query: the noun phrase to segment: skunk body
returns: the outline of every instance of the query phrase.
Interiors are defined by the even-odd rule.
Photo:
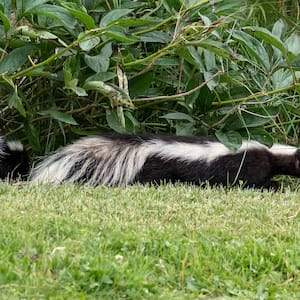
[[[28,156],[23,146],[20,142],[14,142],[16,141],[11,142],[7,141],[4,137],[0,137],[0,180],[7,179],[24,179],[28,176],[29,170],[29,161]]]
[[[102,185],[114,186],[119,185],[129,185],[137,182],[141,183],[184,182],[198,185],[205,183],[213,185],[234,185],[243,183],[245,187],[268,188],[276,188],[276,184],[270,180],[275,175],[283,174],[300,177],[300,149],[284,145],[274,145],[271,149],[257,142],[244,142],[239,150],[235,152],[231,151],[224,145],[213,138],[201,137],[177,137],[124,135],[113,135],[109,136],[90,136],[82,138],[67,146],[62,148],[39,163],[32,173],[31,180],[38,183],[47,183],[56,184],[65,182],[89,184],[93,186]]]

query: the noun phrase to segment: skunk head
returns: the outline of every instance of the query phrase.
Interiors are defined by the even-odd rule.
[[[297,149],[295,153],[295,176],[300,177],[300,149]]]
[[[273,162],[274,174],[290,175],[295,176],[300,178],[300,149],[297,149],[297,148],[284,145],[274,145],[271,149],[271,151],[273,155]]]
[[[23,146],[20,142],[8,142],[2,137],[0,137],[0,179],[23,179],[27,178],[29,171],[29,161],[28,156]]]
[[[286,171],[285,174],[295,176],[300,178],[300,149],[296,149],[293,155],[289,158],[287,157],[289,156],[282,157],[283,160],[286,160],[286,166],[287,170],[284,171]]]

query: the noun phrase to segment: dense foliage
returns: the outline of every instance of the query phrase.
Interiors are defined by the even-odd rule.
[[[299,93],[300,61],[299,6],[298,1],[262,1],[219,0],[215,1],[203,0],[147,0],[134,1],[124,0],[99,1],[29,0],[1,1],[0,6],[0,126],[2,133],[23,139],[36,153],[47,152],[79,135],[113,131],[125,133],[145,132],[207,135],[211,133],[233,148],[238,146],[244,138],[252,138],[271,145],[275,139],[296,144],[299,131]]]

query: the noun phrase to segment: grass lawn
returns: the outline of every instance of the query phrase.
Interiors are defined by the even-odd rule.
[[[158,188],[141,186],[122,188],[91,188],[66,185],[53,188],[45,186],[37,187],[27,184],[23,186],[0,184],[0,299],[230,299],[300,299],[300,193],[287,189],[284,193],[215,189],[200,189],[196,187],[167,185]]]

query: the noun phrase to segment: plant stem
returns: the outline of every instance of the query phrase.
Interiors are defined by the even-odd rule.
[[[13,80],[20,77],[28,75],[27,74],[27,73],[46,65],[50,63],[56,59],[69,50],[77,46],[82,42],[85,40],[88,40],[94,38],[94,37],[103,35],[109,26],[90,30],[86,31],[83,35],[69,45],[58,52],[52,55],[45,60],[40,63],[31,66],[9,77]]]
[[[125,67],[129,67],[145,63],[154,59],[158,56],[162,56],[163,54],[167,53],[170,48],[176,48],[176,44],[178,44],[178,42],[174,43],[172,43],[163,48],[156,52],[144,58],[127,63],[124,63],[123,66]]]
[[[295,89],[296,87],[300,87],[300,83],[296,83],[289,86],[282,88],[265,92],[265,91],[260,92],[246,97],[228,100],[220,101],[216,102],[212,102],[212,105],[215,106],[219,106],[236,103],[245,102],[249,100],[262,98],[263,97],[281,93],[284,92]]]
[[[174,20],[174,16],[171,16],[160,23],[150,28],[136,32],[133,32],[133,35],[137,36],[145,33],[151,32],[158,29],[162,26],[173,20]]]
[[[287,122],[281,122],[280,125],[288,125],[300,123],[300,119],[296,119],[298,120],[285,121]],[[272,124],[268,125],[265,125],[264,128],[272,128],[278,126],[278,124]]]
[[[186,92],[181,93],[173,95],[165,96],[160,96],[148,98],[139,98],[131,100],[133,101],[151,101],[162,100],[179,99],[189,95],[196,91],[200,89],[204,86],[210,81],[214,79],[214,78],[224,72],[220,71],[218,71],[218,72],[204,82],[192,89]]]

